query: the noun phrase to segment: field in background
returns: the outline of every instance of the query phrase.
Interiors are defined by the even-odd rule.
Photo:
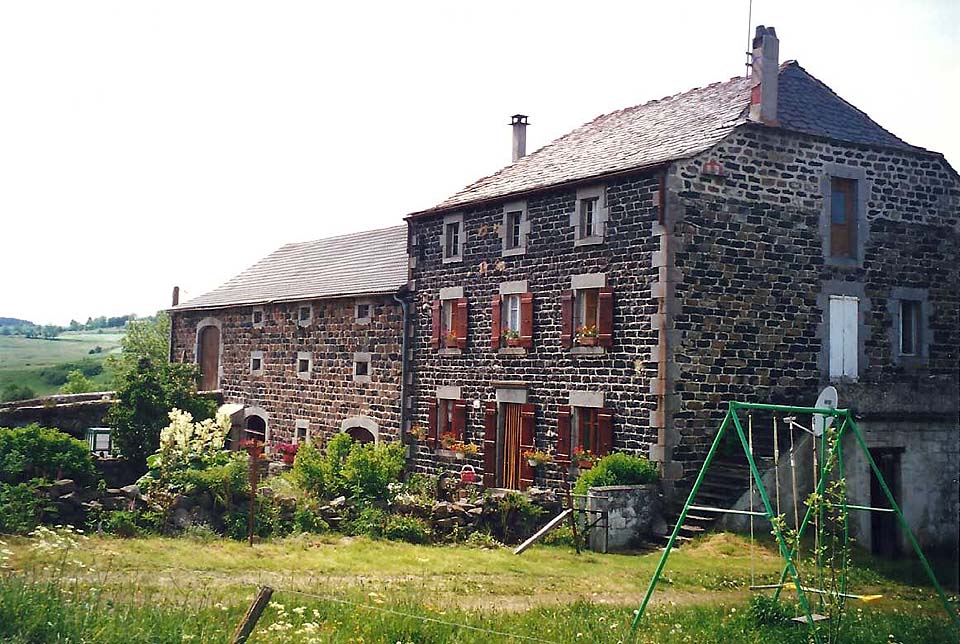
[[[93,537],[67,552],[57,549],[38,553],[25,538],[7,538],[9,574],[0,573],[0,625],[14,615],[0,634],[16,641],[79,641],[94,634],[97,641],[225,641],[261,584],[275,588],[272,604],[257,627],[253,642],[518,642],[523,640],[488,631],[516,633],[538,641],[610,643],[625,641],[626,630],[660,556],[659,550],[638,556],[577,554],[563,546],[536,546],[519,557],[506,548],[487,550],[458,546],[418,546],[367,539],[302,535],[249,547],[242,543],[216,539],[169,538],[121,539]],[[717,533],[674,553],[638,641],[650,644],[663,642],[797,644],[807,641],[805,628],[787,621],[759,626],[748,605],[751,565],[760,583],[775,579],[779,559],[768,543],[751,546],[745,537]],[[942,609],[929,587],[906,585],[865,560],[852,575],[854,591],[884,594],[877,603],[850,603],[844,642],[955,642]]]
[[[30,387],[39,396],[56,393],[60,386],[45,381],[41,374],[42,370],[61,364],[89,360],[102,364],[108,354],[119,352],[123,329],[109,328],[100,333],[89,331],[65,332],[53,340],[0,335],[0,392],[10,383]],[[103,373],[89,378],[96,384],[108,389],[112,382],[112,374],[106,368]],[[91,354],[99,345],[101,352]]]

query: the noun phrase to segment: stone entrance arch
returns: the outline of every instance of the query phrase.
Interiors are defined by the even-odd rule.
[[[376,422],[371,418],[364,416],[356,416],[344,420],[341,424],[341,432],[346,433],[352,437],[355,441],[362,443],[373,443],[375,444],[379,442],[379,428]]]

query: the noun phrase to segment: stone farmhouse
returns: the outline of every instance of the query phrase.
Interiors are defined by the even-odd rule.
[[[667,495],[682,491],[697,472],[729,400],[810,405],[828,383],[837,386],[841,406],[857,410],[870,447],[924,546],[956,547],[958,529],[958,414],[960,335],[960,178],[942,155],[903,142],[791,60],[780,64],[776,31],[759,26],[754,41],[752,74],[601,116],[531,154],[525,155],[526,116],[514,116],[514,162],[432,208],[407,216],[407,226],[285,247],[214,292],[173,308],[172,359],[200,362],[206,385],[244,409],[245,426],[274,441],[365,428],[374,439],[405,437],[415,469],[432,472],[472,465],[490,487],[554,486],[578,474],[574,449],[646,455],[659,465]],[[895,552],[902,539],[888,519],[863,514],[853,524],[859,539],[878,550]],[[865,461],[852,459],[847,470],[852,501],[879,504]],[[554,453],[555,463],[534,470],[522,454],[534,448]],[[445,449],[451,440],[478,446],[476,455]],[[363,264],[353,253],[365,248]]]

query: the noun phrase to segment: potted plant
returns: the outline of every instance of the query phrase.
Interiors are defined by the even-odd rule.
[[[592,454],[590,450],[578,446],[573,449],[573,459],[577,462],[579,469],[590,469],[598,459],[598,457]]]
[[[283,462],[288,465],[293,465],[297,452],[299,449],[300,445],[295,443],[282,443],[278,445],[278,451],[280,452]]]
[[[454,445],[457,443],[457,439],[453,433],[449,431],[442,433],[440,437],[440,444],[443,449],[452,450]]]
[[[596,346],[598,343],[598,339],[599,333],[596,325],[587,324],[577,328],[576,333],[577,343],[583,346]]]
[[[509,347],[516,347],[520,346],[520,334],[516,330],[508,329],[502,333],[502,337],[505,344]]]
[[[538,450],[528,450],[523,453],[523,457],[527,459],[528,464],[532,467],[539,467],[547,464],[553,461],[553,458],[551,454]]]
[[[425,439],[427,434],[426,428],[421,425],[413,425],[410,429],[408,433],[413,439],[417,441],[421,441]]]
[[[458,344],[458,338],[455,332],[449,331],[444,335],[445,341],[445,347],[450,348],[457,348]]]
[[[252,460],[256,460],[262,458],[264,451],[264,445],[263,441],[248,438],[240,441],[239,444],[240,449],[246,450]]]

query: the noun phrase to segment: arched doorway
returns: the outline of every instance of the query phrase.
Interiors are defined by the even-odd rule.
[[[354,441],[362,444],[375,443],[376,438],[370,430],[359,426],[355,426],[346,429],[345,431]]]
[[[217,326],[209,325],[202,328],[199,333],[198,344],[198,355],[197,359],[201,370],[201,376],[200,391],[211,391],[219,388],[220,340],[220,330]]]
[[[265,443],[266,437],[266,422],[264,418],[258,415],[248,415],[245,420],[245,424],[244,439],[254,439]]]

